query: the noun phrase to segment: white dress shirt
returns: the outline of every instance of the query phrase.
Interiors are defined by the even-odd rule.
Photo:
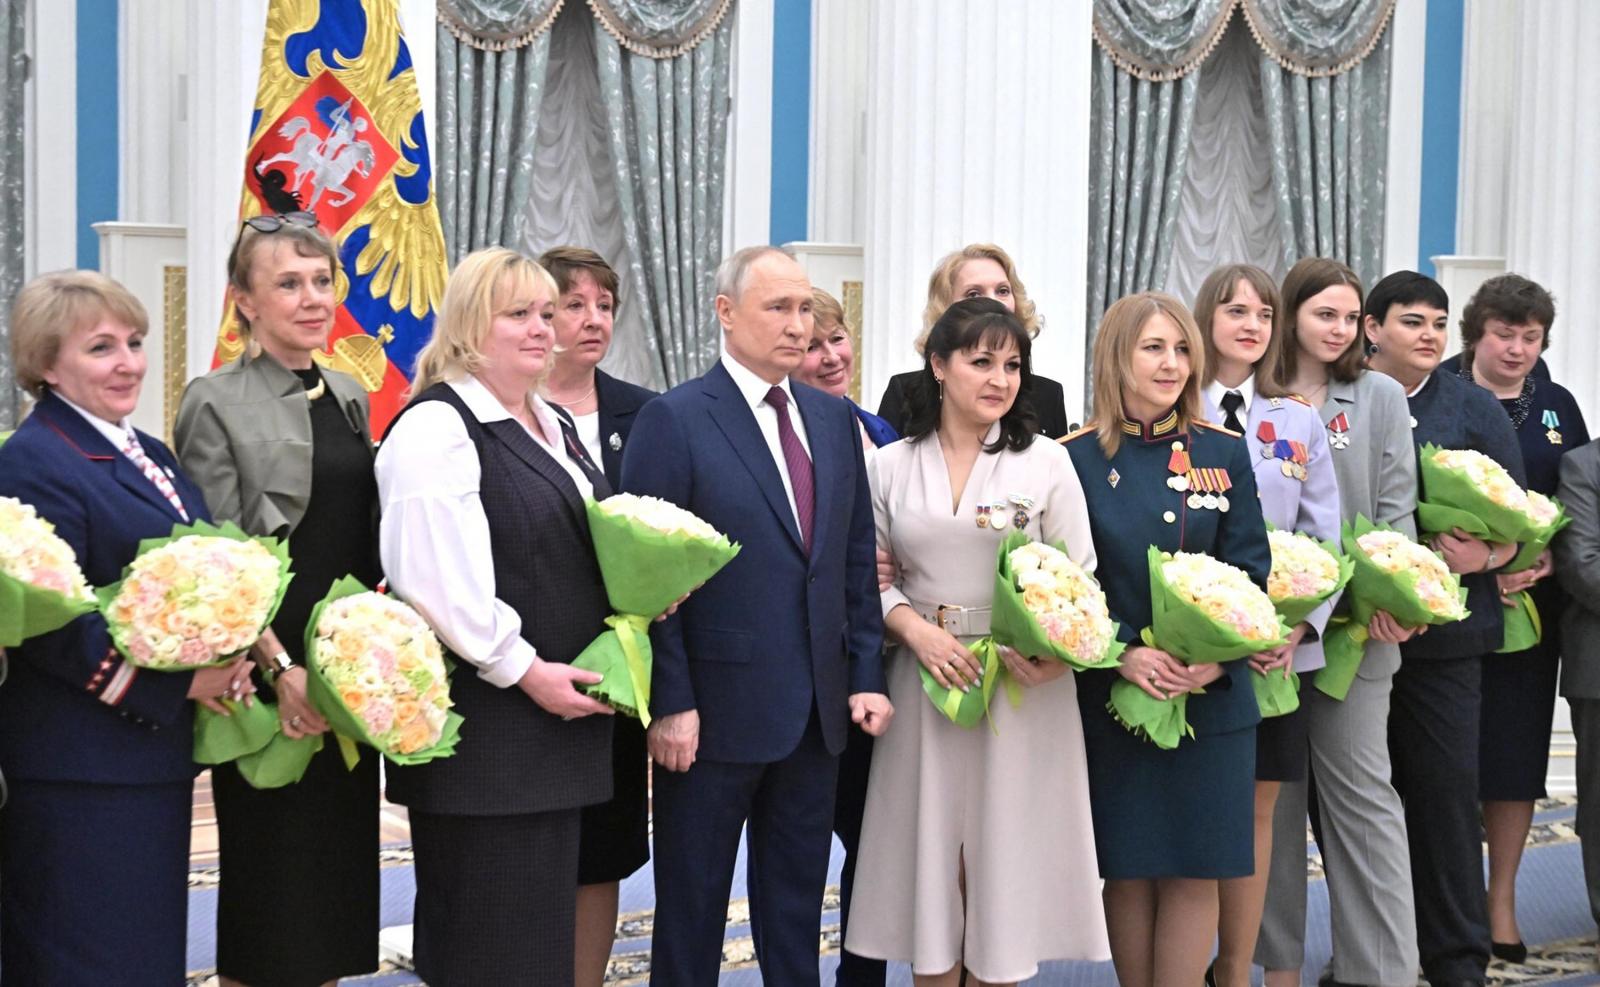
[[[479,497],[481,470],[477,449],[455,407],[433,400],[406,412],[380,447],[375,464],[381,506],[380,551],[385,574],[395,595],[417,609],[451,650],[477,667],[480,679],[502,688],[516,684],[535,660],[536,650],[522,638],[519,614],[497,597],[488,522]],[[583,497],[592,497],[592,485],[566,453],[557,415],[542,399],[530,393],[530,406],[545,435],[528,433],[567,472]],[[448,382],[479,422],[490,423],[513,417],[485,386],[471,376]]]
[[[596,467],[603,469],[603,463],[598,410],[584,415],[571,414],[577,434],[582,445],[589,454]]]
[[[766,402],[766,396],[773,385],[765,381],[725,352],[720,360],[752,411],[776,465],[798,528],[799,519],[792,483],[780,440],[777,410]],[[788,377],[783,377],[778,384],[789,398],[787,411],[795,432],[806,452],[811,458],[808,435],[801,415],[795,404],[793,392]]]
[[[139,465],[128,453],[127,448],[131,443],[143,448],[130,422],[125,418],[119,423],[109,422],[79,406],[63,395],[60,391],[52,390],[54,395],[78,414],[106,439],[117,451],[135,465]]]
[[[1241,426],[1247,422],[1250,408],[1256,396],[1253,373],[1236,387],[1227,387],[1219,380],[1214,380],[1205,387],[1205,396],[1211,406],[1217,409],[1219,415],[1226,415],[1221,399],[1230,391],[1238,391],[1243,399],[1243,403],[1237,413]]]

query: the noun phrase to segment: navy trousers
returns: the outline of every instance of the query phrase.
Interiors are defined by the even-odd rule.
[[[820,983],[818,953],[822,900],[830,851],[838,757],[828,753],[814,714],[796,749],[780,762],[748,764],[697,760],[687,772],[677,773],[658,769],[654,774],[654,869],[657,901],[650,978],[655,987],[702,987],[718,980],[730,891],[741,829],[747,829],[747,879],[752,935],[764,983],[800,987]]]

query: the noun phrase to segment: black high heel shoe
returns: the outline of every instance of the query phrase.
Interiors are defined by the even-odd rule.
[[[1525,962],[1528,956],[1528,949],[1525,943],[1520,940],[1514,943],[1491,942],[1491,953],[1496,958],[1514,964],[1521,964]]]
[[[1204,976],[1204,983],[1205,987],[1218,987],[1214,972],[1214,962],[1208,966]]]

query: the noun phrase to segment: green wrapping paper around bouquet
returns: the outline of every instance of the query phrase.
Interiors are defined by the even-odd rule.
[[[313,757],[324,748],[324,737],[320,734],[292,740],[280,731],[260,750],[240,757],[234,762],[238,771],[248,784],[257,789],[269,789],[283,787],[301,780]]]
[[[1291,629],[1308,618],[1313,611],[1342,590],[1349,583],[1354,571],[1354,562],[1334,541],[1322,539],[1312,539],[1320,547],[1338,561],[1338,574],[1334,587],[1325,593],[1312,596],[1288,597],[1273,601],[1274,606],[1285,625]],[[1272,672],[1266,674],[1254,673],[1251,678],[1262,717],[1267,718],[1289,714],[1299,708],[1299,675],[1292,673],[1287,678],[1280,673]]]
[[[379,751],[391,762],[402,765],[416,765],[452,755],[458,742],[463,718],[452,710],[447,713],[440,736],[434,743],[417,751],[405,752],[390,750],[371,733],[362,717],[348,706],[323,666],[325,660],[319,653],[319,624],[328,606],[339,600],[371,592],[361,581],[351,576],[345,576],[334,582],[328,593],[312,610],[306,627],[304,643],[307,669],[307,695],[320,714],[326,719],[340,746],[347,768],[353,769],[359,756],[356,744],[365,744]],[[406,677],[420,694],[435,679],[430,671],[424,669]],[[301,769],[310,762],[310,754],[306,754]],[[446,677],[450,671],[450,663],[444,662]],[[299,743],[281,738],[291,744]]]
[[[1152,544],[1147,553],[1151,592],[1152,624],[1140,633],[1145,645],[1167,652],[1189,665],[1226,662],[1281,646],[1286,642],[1288,630],[1279,618],[1278,637],[1268,640],[1251,639],[1194,606],[1167,582],[1163,571],[1164,553]],[[1195,737],[1186,716],[1187,692],[1159,700],[1125,678],[1114,682],[1107,708],[1118,721],[1137,735],[1142,736],[1164,749],[1175,749],[1184,737]]]
[[[1496,653],[1515,653],[1535,647],[1543,639],[1543,619],[1529,590],[1521,590],[1510,597],[1511,603],[1503,608],[1504,632],[1502,644]],[[1558,533],[1570,524],[1571,520],[1560,501],[1549,497],[1557,512],[1554,520],[1530,533],[1504,571],[1508,573],[1520,572],[1534,567]]]
[[[722,569],[741,549],[722,535],[710,540],[683,532],[662,532],[637,518],[605,510],[598,501],[590,500],[586,506],[590,533],[610,606],[617,612],[606,621],[610,629],[602,633],[573,660],[572,666],[602,674],[602,682],[578,687],[583,692],[648,726],[652,653],[649,635],[650,622]]]
[[[982,669],[982,676],[977,687],[965,692],[940,686],[927,669],[918,662],[918,669],[924,692],[942,714],[957,725],[966,728],[974,727],[988,715],[990,702],[1004,669],[993,638],[987,635],[964,646],[978,659]],[[917,661],[911,649],[907,648],[902,650],[904,660]]]
[[[322,736],[310,736],[295,740],[283,735],[276,705],[258,700],[247,707],[242,701],[221,700],[231,713],[225,718],[203,706],[196,711],[194,730],[194,759],[197,763],[216,765],[232,762],[246,782],[258,790],[281,787],[300,781],[314,755],[322,749],[324,742]]]
[[[1346,555],[1354,565],[1346,594],[1351,603],[1349,616],[1334,618],[1324,640],[1325,667],[1317,671],[1314,681],[1317,690],[1337,700],[1344,700],[1359,669],[1369,635],[1367,628],[1374,614],[1380,610],[1387,612],[1404,627],[1413,628],[1428,624],[1444,624],[1464,619],[1470,613],[1465,609],[1466,589],[1459,586],[1459,579],[1451,574],[1463,610],[1456,616],[1441,616],[1428,609],[1417,593],[1417,575],[1409,571],[1391,573],[1379,567],[1360,546],[1358,539],[1372,531],[1395,531],[1390,525],[1375,525],[1363,515],[1342,524],[1341,539]]]
[[[1025,532],[1014,530],[999,544],[991,618],[991,633],[996,643],[1012,648],[1022,655],[1035,658],[1054,658],[1078,670],[1115,668],[1120,665],[1120,656],[1127,646],[1116,637],[1118,625],[1112,622],[1109,643],[1099,656],[1087,660],[1074,654],[1068,645],[1053,640],[1024,604],[1023,591],[1016,588],[1016,576],[1010,563],[1010,553],[1033,540]],[[1069,554],[1063,541],[1047,543],[1064,554]]]
[[[1420,485],[1417,512],[1419,527],[1424,534],[1446,533],[1456,528],[1481,539],[1498,542],[1519,542],[1526,539],[1534,527],[1527,515],[1517,508],[1498,504],[1462,470],[1443,466],[1434,461],[1434,455],[1444,450],[1431,442],[1421,447],[1419,459],[1419,475]]]
[[[255,542],[267,550],[278,562],[279,577],[274,595],[250,642],[245,647],[210,662],[178,665],[152,664],[142,661],[132,652],[128,636],[129,628],[111,618],[112,605],[133,572],[133,562],[124,568],[123,579],[95,591],[113,643],[124,657],[135,666],[155,671],[181,672],[228,664],[247,649],[271,624],[279,609],[293,575],[287,544],[277,538],[250,536],[231,521],[218,526],[202,520],[187,524],[176,525],[167,537],[141,540],[134,561],[149,552],[191,536],[223,538],[241,542]]]
[[[58,630],[77,618],[97,610],[97,603],[87,600],[75,600],[59,592],[38,587],[0,572],[0,647],[15,647],[30,638]]]

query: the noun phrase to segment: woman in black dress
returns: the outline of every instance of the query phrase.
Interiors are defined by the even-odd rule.
[[[1543,638],[1535,647],[1517,653],[1485,655],[1482,671],[1483,698],[1480,725],[1479,795],[1489,851],[1488,906],[1493,955],[1517,963],[1527,958],[1516,917],[1515,883],[1536,800],[1546,796],[1545,784],[1560,652],[1559,619],[1567,598],[1551,575],[1553,567],[1548,550],[1533,569],[1498,576],[1502,597],[1530,588],[1542,622]],[[1485,281],[1464,310],[1461,321],[1463,345],[1459,375],[1492,392],[1509,417],[1521,449],[1529,488],[1549,496],[1557,492],[1561,456],[1590,440],[1582,415],[1573,395],[1561,386],[1532,372],[1547,345],[1555,313],[1552,297],[1539,284],[1511,273]]]
[[[238,359],[190,383],[174,428],[179,458],[204,491],[218,521],[233,521],[252,534],[287,538],[295,573],[269,635],[255,649],[263,691],[275,691],[283,732],[291,739],[325,732],[328,726],[306,699],[303,641],[311,610],[341,576],[353,575],[371,588],[380,580],[375,523],[377,496],[366,392],[356,379],[318,367],[311,355],[327,344],[335,309],[336,249],[309,213],[261,217],[245,222],[229,259],[230,293],[248,349]],[[378,756],[366,750],[353,771],[347,771],[335,743],[326,743],[298,784],[257,791],[228,763],[212,769],[222,876],[218,906],[218,970],[224,984],[305,987],[376,969],[379,919],[378,828]]]
[[[1042,323],[1009,255],[998,245],[974,242],[942,258],[930,276],[927,303],[923,316],[923,327],[916,344],[919,359],[929,331],[950,305],[965,298],[988,297],[1000,302],[1018,318],[1031,337],[1037,337]],[[1060,439],[1069,431],[1062,384],[1036,373],[1030,376],[1028,396],[1038,418],[1039,432],[1052,439]],[[899,434],[904,434],[908,423],[908,390],[921,375],[920,369],[892,376],[876,412]]]
[[[583,247],[563,246],[546,251],[538,260],[555,280],[560,292],[555,306],[553,322],[558,358],[543,388],[546,398],[569,414],[579,441],[614,489],[619,484],[622,453],[636,411],[656,395],[653,391],[618,379],[598,369],[611,344],[619,277],[600,255]],[[637,719],[615,716],[612,749],[613,798],[608,802],[585,807],[581,817],[576,924],[576,982],[597,987],[603,982],[615,938],[620,882],[648,862],[646,770],[648,759],[644,729]]]

